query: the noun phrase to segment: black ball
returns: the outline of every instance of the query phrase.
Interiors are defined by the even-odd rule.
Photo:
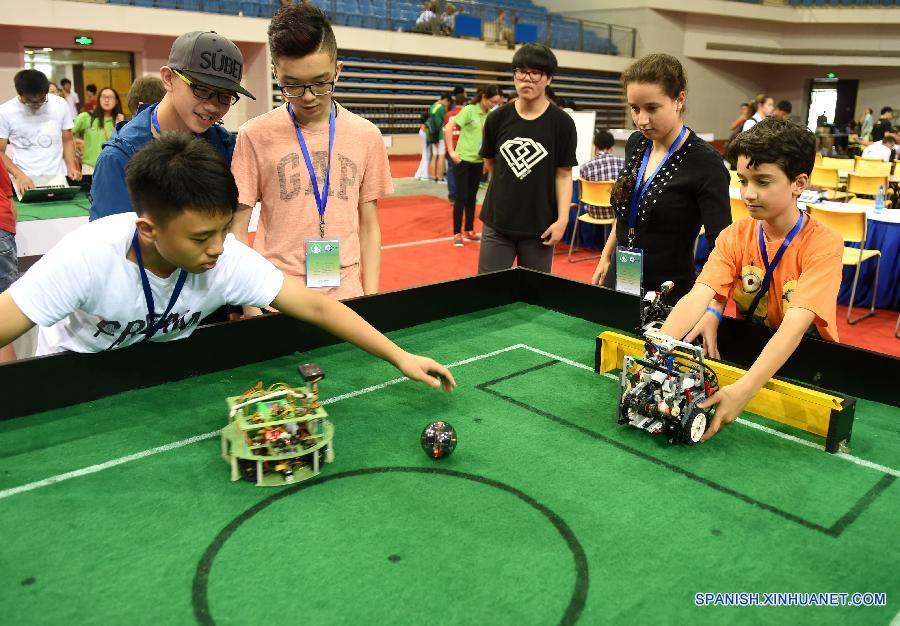
[[[451,454],[455,448],[457,443],[457,435],[454,429],[449,423],[442,421],[438,421],[428,424],[422,432],[420,441],[423,449],[430,458],[437,459],[445,458]]]

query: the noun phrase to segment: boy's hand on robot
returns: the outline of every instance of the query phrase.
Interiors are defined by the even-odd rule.
[[[733,384],[721,388],[709,398],[697,404],[698,408],[705,409],[716,406],[715,413],[706,431],[702,437],[701,442],[709,441],[722,427],[731,423],[738,418],[752,395],[745,394],[738,385]]]

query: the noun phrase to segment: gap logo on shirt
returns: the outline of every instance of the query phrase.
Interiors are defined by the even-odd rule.
[[[501,145],[500,152],[506,162],[515,175],[521,180],[527,177],[536,165],[548,155],[547,150],[539,143],[530,138],[517,137],[508,140]]]

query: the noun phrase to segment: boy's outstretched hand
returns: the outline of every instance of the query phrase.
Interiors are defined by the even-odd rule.
[[[697,408],[706,409],[716,405],[716,411],[714,416],[700,441],[707,441],[717,433],[722,427],[731,423],[736,420],[752,397],[753,393],[745,393],[738,382],[721,388],[709,398],[697,404]]]
[[[397,360],[396,366],[403,374],[412,380],[420,381],[434,388],[443,387],[444,391],[449,392],[456,386],[455,380],[447,368],[430,358],[407,353]]]

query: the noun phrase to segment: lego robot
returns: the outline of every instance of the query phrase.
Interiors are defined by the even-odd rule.
[[[644,359],[625,355],[620,379],[620,394],[617,415],[619,424],[627,424],[655,435],[663,435],[672,443],[695,444],[699,442],[713,416],[713,408],[701,409],[696,406],[716,392],[719,383],[715,374],[703,361],[703,347],[670,338],[652,327],[643,332],[646,341]]]

